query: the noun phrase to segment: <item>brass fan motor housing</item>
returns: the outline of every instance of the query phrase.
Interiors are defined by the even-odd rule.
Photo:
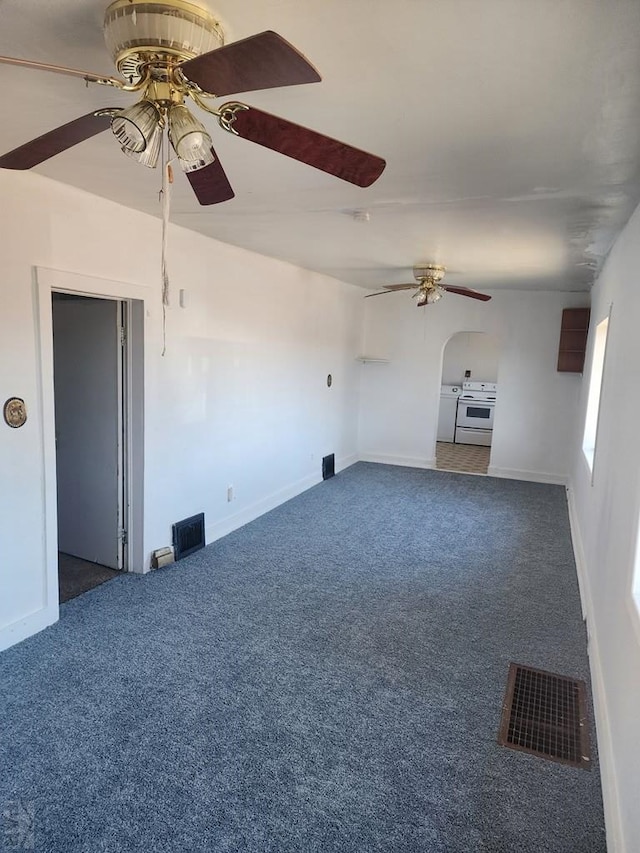
[[[447,267],[441,265],[431,264],[420,264],[413,267],[413,273],[415,278],[421,285],[428,281],[431,284],[436,284],[443,279]]]
[[[106,8],[103,28],[106,45],[118,70],[131,85],[136,85],[149,76],[149,69],[153,79],[163,82],[171,78],[173,69],[182,62],[220,47],[224,44],[224,34],[220,23],[205,9],[186,0],[116,0]]]

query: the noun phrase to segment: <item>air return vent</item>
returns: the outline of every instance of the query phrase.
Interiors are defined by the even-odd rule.
[[[590,768],[589,736],[587,723],[584,682],[512,663],[510,667],[498,741],[501,745],[586,769]]]
[[[178,522],[173,525],[173,543],[176,561],[204,547],[205,545],[204,520],[204,512]]]
[[[335,473],[335,454],[331,454],[322,458],[322,474],[323,480],[333,477]]]

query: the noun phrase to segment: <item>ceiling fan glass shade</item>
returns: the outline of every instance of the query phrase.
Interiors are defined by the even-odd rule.
[[[190,161],[186,161],[181,159],[179,161],[183,171],[187,174],[203,169],[215,162],[215,156],[211,150],[206,160],[204,159]]]
[[[134,151],[123,146],[122,151],[137,162],[149,168],[155,168],[159,158],[161,147],[163,130],[158,123],[147,141],[145,149],[140,152]]]
[[[212,139],[203,124],[191,114],[187,107],[182,104],[177,104],[170,107],[168,113],[168,130],[169,138],[184,171],[192,171],[206,166],[212,163],[215,159],[212,149]]]
[[[132,153],[140,153],[144,151],[151,140],[154,133],[159,126],[161,118],[160,114],[154,103],[148,100],[142,100],[116,114],[111,121],[111,129],[123,148]]]
[[[150,2],[143,0],[116,0],[106,9],[103,28],[106,45],[117,67],[126,78],[139,77],[137,64],[142,54],[148,55],[160,51],[172,53],[182,60],[195,57],[218,48],[224,44],[223,32],[218,22],[204,9],[185,0],[157,0]]]

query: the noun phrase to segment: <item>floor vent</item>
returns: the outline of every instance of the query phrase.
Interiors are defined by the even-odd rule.
[[[590,752],[584,682],[512,663],[510,667],[498,739],[501,745],[586,769],[590,769]]]
[[[173,525],[173,544],[176,561],[200,549],[205,547],[204,516],[204,512],[178,522]]]
[[[322,474],[323,480],[333,477],[335,473],[335,454],[331,454],[322,458]]]

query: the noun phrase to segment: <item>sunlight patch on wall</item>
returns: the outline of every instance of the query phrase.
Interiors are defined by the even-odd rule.
[[[583,452],[589,466],[590,471],[593,472],[597,436],[600,405],[609,321],[609,316],[598,324],[596,330],[591,367],[586,415],[583,439]]]

